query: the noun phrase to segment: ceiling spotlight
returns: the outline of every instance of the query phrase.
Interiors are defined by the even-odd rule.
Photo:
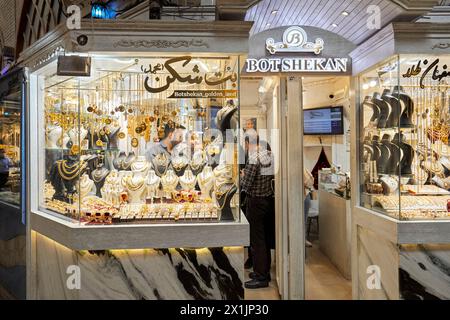
[[[347,16],[350,14],[346,11],[343,11],[342,14],[343,16]]]
[[[336,28],[338,25],[335,23],[334,22],[331,26],[334,28]]]
[[[274,10],[270,13],[273,15],[277,14],[278,12],[278,10]]]
[[[369,89],[369,85],[367,84],[363,84],[362,88],[364,89],[362,90],[368,90]]]
[[[269,23],[267,23],[266,26],[267,27],[271,26],[271,24]]]

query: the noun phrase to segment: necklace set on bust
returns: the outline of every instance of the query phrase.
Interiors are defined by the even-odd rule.
[[[165,175],[169,167],[170,161],[169,157],[164,153],[160,153],[153,158],[153,164],[157,175],[161,177]]]
[[[182,189],[187,191],[192,190],[194,190],[197,182],[197,178],[192,172],[190,169],[187,169],[184,174],[185,175],[181,176],[179,180],[181,185]]]
[[[92,178],[95,183],[99,183],[103,181],[106,178],[110,171],[107,169],[103,167],[99,168],[98,168],[92,172]]]
[[[62,178],[67,181],[71,181],[79,177],[79,176],[82,172],[87,167],[87,163],[83,161],[77,161],[72,164],[69,164],[67,160],[60,160],[58,161],[57,162],[57,169],[60,176]]]

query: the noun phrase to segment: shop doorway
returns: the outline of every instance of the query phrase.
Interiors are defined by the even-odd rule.
[[[304,226],[305,244],[304,267],[304,296],[306,300],[348,300],[352,298],[351,288],[350,251],[351,225],[349,173],[350,169],[350,99],[349,95],[350,77],[312,77],[302,77],[303,141],[303,180],[305,188],[304,199]]]

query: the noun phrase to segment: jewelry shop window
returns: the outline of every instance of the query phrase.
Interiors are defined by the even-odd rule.
[[[22,102],[22,86],[23,82],[20,76],[16,76],[23,73],[15,71],[12,75],[8,75],[1,79],[1,88],[3,92],[0,92],[0,201],[17,207],[21,206],[21,141],[22,137],[21,132]]]
[[[360,76],[361,110],[360,115],[361,149],[361,201],[363,206],[402,220],[437,219],[450,219],[450,150],[449,145],[450,123],[450,96],[448,67],[450,63],[450,55],[432,56],[410,55],[401,55],[379,65]]]
[[[234,142],[238,140],[239,70],[239,56],[222,55],[216,57],[174,56],[135,58],[91,56],[91,75],[87,77],[65,77],[56,75],[56,61],[35,72],[38,109],[35,132],[39,135],[37,164],[39,185],[38,209],[84,225],[146,223],[206,223],[240,220],[238,192],[238,151]],[[227,132],[231,132],[231,141],[227,137]]]

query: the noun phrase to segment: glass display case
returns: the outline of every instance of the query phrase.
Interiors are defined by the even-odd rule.
[[[337,195],[345,199],[350,199],[351,195],[350,180],[350,174],[348,173],[341,172],[331,168],[327,168],[319,171],[319,190],[323,190]]]
[[[450,64],[450,55],[412,55],[402,54],[389,59],[362,74],[359,78],[360,106],[360,177],[361,205],[376,211],[401,220],[432,219],[450,219],[449,207],[450,195],[450,149],[449,144],[450,122],[450,97],[448,65]]]
[[[33,73],[31,88],[38,99],[34,133],[38,134],[38,145],[33,147],[39,153],[37,197],[39,210],[57,215],[83,225],[134,223],[205,223],[240,220],[238,192],[238,151],[234,142],[238,140],[239,114],[239,56],[222,54],[218,56],[147,56],[143,58],[94,55],[90,55],[91,73],[88,77],[58,76],[56,60]],[[212,121],[217,127],[211,128]]]
[[[21,189],[22,185],[21,170],[22,160],[21,162],[22,130],[22,90],[23,86],[22,71],[18,69],[0,80],[0,161],[0,201],[9,205],[20,207],[21,203]]]

